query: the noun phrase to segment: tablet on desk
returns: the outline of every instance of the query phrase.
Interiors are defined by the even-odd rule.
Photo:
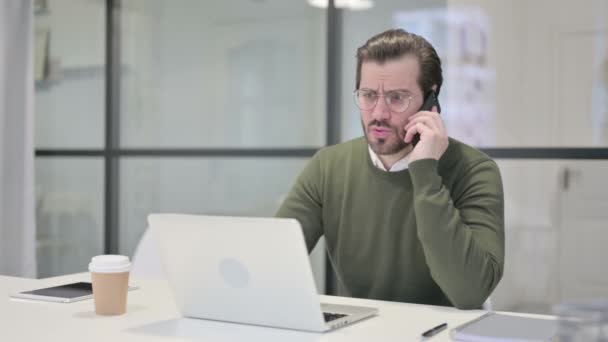
[[[78,282],[57,286],[44,288],[16,293],[9,296],[13,298],[54,302],[67,303],[80,301],[92,298],[93,297],[92,284],[89,282]],[[135,286],[129,286],[130,291],[138,288]]]

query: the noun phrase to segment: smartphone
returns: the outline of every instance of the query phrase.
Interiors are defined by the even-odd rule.
[[[431,111],[434,106],[437,107],[437,111],[440,113],[441,112],[441,108],[435,92],[432,89],[427,95],[425,98],[424,102],[420,109],[420,111]],[[415,146],[419,142],[420,138],[420,134],[415,134],[413,138],[412,139],[412,145]]]
[[[58,286],[43,288],[30,291],[21,292],[9,295],[12,298],[46,301],[53,302],[68,303],[80,301],[92,298],[93,297],[92,284],[89,282],[77,282]],[[135,286],[129,286],[129,290],[134,290],[138,288]]]

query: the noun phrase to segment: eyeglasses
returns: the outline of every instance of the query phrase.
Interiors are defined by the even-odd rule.
[[[410,93],[403,91],[396,90],[387,92],[383,95],[378,94],[376,91],[365,89],[359,89],[354,91],[354,100],[357,107],[363,110],[371,110],[376,106],[379,97],[384,97],[385,103],[390,110],[394,112],[401,113],[406,111],[410,104],[411,100],[413,97]]]

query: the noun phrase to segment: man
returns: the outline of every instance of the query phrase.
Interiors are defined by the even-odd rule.
[[[321,236],[325,236],[330,258],[337,274],[339,295],[385,300],[440,305],[451,305],[464,309],[480,308],[502,277],[504,261],[503,192],[498,167],[486,154],[448,137],[436,104],[431,111],[420,110],[427,96],[438,95],[442,84],[441,63],[436,51],[424,38],[401,30],[390,30],[370,38],[357,52],[357,76],[355,98],[361,113],[361,120],[365,137],[322,149],[312,159],[303,171],[279,210],[276,216],[295,218],[301,223],[309,252]],[[414,147],[413,141],[416,137],[420,139]]]

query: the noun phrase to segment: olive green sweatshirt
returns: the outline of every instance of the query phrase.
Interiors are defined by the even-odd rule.
[[[365,138],[361,138],[325,148],[317,152],[300,175],[278,212],[277,216],[297,219],[302,226],[308,250],[311,251],[321,236],[325,236],[330,259],[337,273],[338,295],[384,300],[439,305],[451,305],[464,309],[480,308],[502,277],[504,262],[504,211],[502,184],[498,167],[486,154],[451,138],[448,149],[439,161],[431,159],[418,160],[410,163],[408,169],[397,172],[386,172],[375,167],[372,163]]]

